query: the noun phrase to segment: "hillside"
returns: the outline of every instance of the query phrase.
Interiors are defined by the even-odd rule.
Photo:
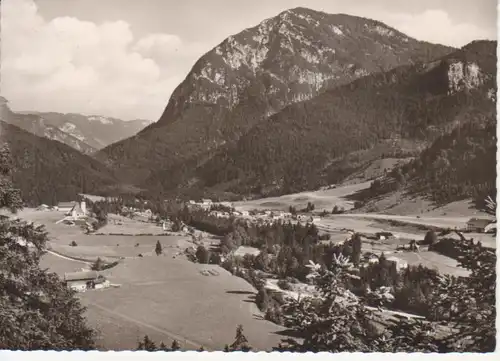
[[[8,103],[6,99],[0,96],[0,118],[4,121],[20,128],[40,137],[44,137],[49,139],[58,141],[67,145],[83,153],[88,154],[95,152],[97,150],[81,139],[69,133],[62,130],[46,121],[42,116],[35,114],[29,114],[15,113],[8,107]]]
[[[370,206],[379,203],[378,200],[386,198],[392,193],[397,193],[407,197],[420,197],[429,201],[438,206],[453,202],[473,199],[477,207],[482,208],[484,199],[488,196],[496,198],[496,154],[497,150],[496,123],[495,114],[488,116],[466,122],[449,133],[439,137],[415,159],[379,178],[369,189],[359,193],[354,198]]]
[[[67,145],[85,154],[91,154],[104,147],[118,141],[132,136],[150,124],[152,121],[140,120],[125,121],[113,118],[100,116],[89,116],[78,114],[66,114],[51,112],[13,112],[8,105],[8,101],[4,98],[0,96],[0,111],[1,119],[6,122],[21,128],[35,135],[58,141]]]
[[[381,157],[413,157],[437,138],[468,122],[472,126],[495,113],[496,75],[496,42],[483,41],[472,43],[438,60],[421,64],[399,67],[387,72],[364,77],[346,85],[325,92],[310,100],[288,106],[278,113],[260,122],[235,143],[222,148],[213,158],[198,166],[195,173],[187,172],[181,176],[182,167],[168,173],[170,181],[182,180],[185,185],[188,178],[190,186],[212,188],[241,194],[270,195],[294,192],[340,181],[361,166],[363,162],[345,164],[346,156],[352,157],[357,151],[358,158],[373,162],[375,153]],[[149,179],[151,188],[166,179],[167,172],[159,172]],[[184,168],[197,167],[195,160]]]
[[[82,140],[96,150],[101,149],[109,145],[134,135],[152,123],[151,121],[139,119],[135,120],[127,121],[110,117],[94,115],[86,115],[71,113],[65,114],[53,112],[40,112],[35,114],[43,118],[46,123],[58,128],[74,137]]]
[[[153,186],[151,179],[159,179],[159,188],[171,188],[177,181],[173,179],[166,180],[162,174],[153,174],[159,169],[184,173],[183,169],[188,169],[206,162],[222,147],[233,144],[246,135],[256,126],[289,105],[310,99],[328,89],[343,85],[372,73],[389,70],[397,66],[435,59],[449,53],[455,49],[414,40],[378,21],[341,14],[333,15],[302,8],[296,8],[282,13],[238,34],[229,37],[198,60],[184,81],[176,88],[161,118],[135,136],[106,148],[97,155],[98,159],[108,162],[123,177],[140,184],[150,177],[146,184]]]
[[[21,190],[23,200],[32,205],[37,205],[41,203],[54,204],[60,201],[67,201],[74,200],[79,193],[98,194],[116,187],[118,182],[106,168],[99,162],[60,142],[36,136],[22,129],[0,120],[0,137],[2,141],[8,144],[13,160],[13,181],[16,187]]]

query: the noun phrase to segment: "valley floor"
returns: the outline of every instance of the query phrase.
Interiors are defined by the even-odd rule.
[[[27,209],[19,213],[18,217],[45,225],[49,233],[51,250],[42,258],[41,266],[62,276],[67,272],[89,269],[91,263],[99,257],[104,260],[120,260],[118,265],[102,272],[114,287],[78,293],[81,301],[87,308],[86,315],[91,326],[99,330],[98,344],[104,350],[121,350],[136,349],[139,340],[146,334],[159,344],[162,341],[169,345],[175,338],[183,349],[198,349],[201,345],[207,350],[219,350],[233,341],[237,325],[242,324],[248,338],[252,340],[252,346],[259,350],[270,350],[279,343],[283,328],[265,320],[253,301],[256,290],[241,278],[232,275],[219,266],[195,264],[185,258],[183,250],[193,245],[187,235],[158,236],[110,235],[86,235],[77,227],[54,223],[62,216],[57,212],[44,212]],[[161,227],[136,221],[137,231],[133,233],[162,233]],[[154,255],[154,247],[158,239],[163,245],[163,254],[159,256]],[[130,232],[134,222],[129,220],[128,227]],[[78,244],[73,247],[68,244],[73,240]]]
[[[67,272],[86,269],[99,257],[106,261],[119,261],[118,265],[102,272],[114,287],[80,293],[79,297],[87,309],[87,316],[91,326],[99,329],[99,344],[102,349],[122,350],[135,348],[139,340],[146,334],[158,343],[162,341],[168,344],[175,338],[183,349],[198,349],[201,345],[207,350],[219,350],[234,339],[235,327],[242,323],[246,335],[256,350],[271,350],[282,338],[283,328],[265,320],[253,301],[257,291],[242,279],[232,275],[219,266],[192,263],[185,257],[185,250],[195,246],[190,235],[183,233],[166,235],[162,228],[155,224],[110,214],[108,224],[95,234],[85,235],[79,227],[55,223],[62,217],[60,212],[26,209],[17,214],[21,218],[45,225],[50,236],[49,251],[42,259],[41,266],[62,276]],[[384,253],[405,263],[415,265],[421,264],[447,274],[466,275],[467,271],[459,267],[454,259],[423,249],[419,252],[397,251],[397,247],[406,244],[412,239],[423,239],[428,227],[447,228],[463,228],[470,217],[477,215],[462,202],[441,209],[397,215],[365,213],[328,214],[314,221],[321,233],[329,233],[333,242],[341,242],[348,238],[351,230],[371,236],[379,232],[391,232],[393,237],[376,241],[363,238],[363,251],[377,254]],[[239,210],[287,210],[290,205],[299,208],[312,201],[316,206],[315,212],[330,210],[336,205],[351,209],[353,204],[345,197],[370,185],[366,182],[329,189],[237,203],[234,207]],[[496,247],[496,238],[489,234],[466,234],[468,238],[480,239],[485,246]],[[242,247],[235,252],[240,255],[259,252],[251,247]],[[163,254],[157,257],[153,251],[157,240],[162,244]],[[268,287],[276,288],[276,281],[268,280]],[[219,241],[208,237],[208,244]],[[73,240],[77,245],[71,246]]]

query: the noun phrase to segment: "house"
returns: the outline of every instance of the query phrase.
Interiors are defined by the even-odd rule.
[[[57,207],[57,211],[64,212],[64,214],[68,216],[73,216],[71,217],[76,218],[87,215],[86,201],[83,201],[79,203],[77,202],[60,202]]]
[[[109,282],[101,275],[96,271],[81,271],[75,272],[65,273],[64,277],[64,281],[67,286],[72,289],[76,291],[81,292],[85,291],[89,289],[103,288],[109,286]]]
[[[70,212],[70,215],[74,218],[76,218],[84,216],[87,214],[86,206],[86,202],[84,201],[83,201],[80,203],[76,202]]]
[[[492,221],[488,219],[475,218],[471,218],[467,223],[467,231],[472,232],[476,232],[481,233],[485,232],[486,228]]]
[[[76,202],[60,202],[59,204],[58,202],[57,209],[58,211],[66,213],[71,212]]]

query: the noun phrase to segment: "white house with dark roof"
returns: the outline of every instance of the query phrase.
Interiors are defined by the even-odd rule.
[[[104,276],[100,275],[98,271],[79,271],[75,272],[65,273],[64,277],[64,281],[67,286],[72,289],[76,291],[81,292],[91,289],[95,289],[104,288],[109,286],[109,281],[106,280]]]
[[[87,209],[85,200],[81,201],[83,202],[60,202],[57,207],[57,210],[64,213],[67,216],[71,216],[74,218],[78,218],[87,215]]]
[[[474,232],[483,233],[491,223],[493,223],[494,222],[490,219],[480,218],[471,218],[467,223],[467,230],[471,232]]]

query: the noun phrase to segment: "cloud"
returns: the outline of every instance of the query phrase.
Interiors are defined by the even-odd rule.
[[[431,9],[414,15],[401,13],[396,14],[392,13],[381,14],[377,18],[406,34],[419,40],[423,40],[457,47],[461,47],[474,40],[483,39],[491,39],[492,37],[488,31],[475,25],[467,23],[454,23],[446,11],[435,9]]]
[[[38,13],[36,5],[32,0],[3,0],[2,5],[2,60],[1,65],[2,95],[8,99],[13,109],[46,111],[75,112],[86,114],[100,114],[126,119],[139,118],[158,119],[164,108],[172,91],[179,84],[194,62],[203,53],[201,44],[186,44],[175,34],[152,34],[135,40],[129,24],[123,21],[107,22],[99,24],[70,17],[59,17],[47,22]]]

